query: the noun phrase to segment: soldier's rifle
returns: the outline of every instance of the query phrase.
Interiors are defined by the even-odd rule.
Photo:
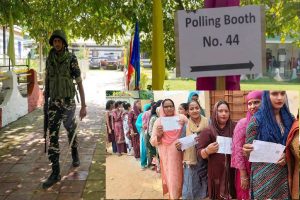
[[[43,108],[44,114],[44,139],[45,145],[44,150],[46,154],[47,151],[47,134],[49,121],[48,116],[49,116],[48,113],[48,105],[49,91],[48,84],[46,81],[45,85],[44,96],[44,104]],[[47,82],[47,79],[46,80]]]

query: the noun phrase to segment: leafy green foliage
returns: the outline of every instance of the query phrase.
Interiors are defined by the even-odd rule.
[[[114,41],[124,45],[128,43],[134,30],[134,24],[138,19],[140,28],[141,51],[146,53],[151,56],[152,30],[152,0],[59,0],[1,0],[0,15],[0,24],[5,27],[8,23],[9,10],[12,9],[12,14],[14,18],[15,24],[23,27],[25,31],[29,32],[30,37],[43,44],[48,46],[48,39],[54,29],[61,29],[65,30],[70,40],[81,37],[85,39],[93,38],[99,45],[108,44]],[[273,0],[241,0],[241,5],[264,5],[266,9],[266,37],[280,36],[283,42],[288,37],[294,38],[297,45],[300,46],[300,4],[299,0],[289,0],[285,1]],[[179,9],[192,10],[203,8],[203,4],[204,0],[162,0],[163,9],[164,39],[166,62],[167,69],[175,68],[175,44],[174,21],[174,12]]]
[[[146,74],[142,72],[141,74],[140,81],[140,90],[146,90],[147,88],[147,84],[149,81],[147,74]]]
[[[139,91],[140,100],[141,99],[146,99],[144,100],[148,99],[148,100],[152,99],[153,101],[154,97],[153,91],[146,90],[143,90]]]
[[[295,43],[300,47],[300,0],[289,0],[285,1],[271,0],[266,1],[264,0],[242,0],[241,5],[265,5],[266,37],[271,37],[280,36],[282,43],[288,37],[295,39]]]

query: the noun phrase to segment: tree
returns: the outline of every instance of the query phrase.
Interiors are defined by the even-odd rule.
[[[283,43],[287,37],[294,38],[296,45],[300,47],[300,4],[299,0],[280,1],[270,0],[266,1],[262,0],[243,0],[242,5],[265,5],[266,23],[266,37],[271,37],[280,36]]]
[[[0,11],[0,23],[3,26],[8,24],[8,8],[13,8],[13,16],[15,20],[15,24],[23,27],[29,34],[34,39],[44,45],[48,43],[48,39],[53,30],[59,28],[65,30],[70,39],[81,37],[85,39],[93,38],[99,45],[113,41],[116,41],[123,44],[128,43],[133,32],[135,21],[139,20],[141,47],[141,51],[146,53],[151,56],[152,26],[152,0],[88,0],[58,0],[54,1],[44,0],[2,0]],[[269,0],[241,0],[241,5],[264,5],[266,9],[266,37],[280,36],[283,40],[287,37],[293,38],[298,46],[300,46],[300,2],[297,0],[281,1]],[[203,8],[203,4],[204,0],[162,0],[164,23],[164,40],[166,60],[166,65],[169,69],[175,67],[175,45],[174,22],[174,12],[179,9],[192,10]]]
[[[144,99],[151,100],[149,99],[153,100],[154,98],[154,96],[153,91],[146,90],[143,90],[139,91],[139,93],[140,99]]]

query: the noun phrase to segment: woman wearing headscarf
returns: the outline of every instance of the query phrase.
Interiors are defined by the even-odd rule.
[[[140,156],[141,168],[144,169],[146,168],[147,164],[147,149],[145,139],[145,131],[143,123],[143,117],[151,107],[151,104],[148,104],[144,105],[143,111],[145,112],[140,113],[136,121],[136,125],[135,123],[140,139]]]
[[[293,199],[298,199],[299,197],[299,114],[298,112],[297,118],[294,122],[291,129],[287,139],[286,148],[287,146],[286,153],[286,158],[288,166],[288,176],[289,186],[292,200]]]
[[[151,102],[151,104],[149,110],[145,112],[143,116],[142,117],[143,124],[144,136],[145,143],[146,147],[147,157],[147,167],[150,167],[152,163],[152,157],[150,155],[150,151],[152,146],[150,145],[149,147],[150,142],[149,131],[149,123],[150,121],[152,108],[154,107],[156,102]]]
[[[148,167],[150,167],[150,166],[154,160],[155,157],[157,153],[156,152],[156,148],[151,145],[150,140],[152,134],[154,123],[158,117],[157,112],[156,112],[158,107],[160,107],[162,100],[157,101],[152,107],[150,111],[150,119],[148,124],[147,135],[148,138],[146,142],[147,149],[148,163]],[[159,170],[159,166],[156,165],[156,170]]]
[[[155,121],[150,142],[153,146],[157,146],[159,151],[160,159],[161,173],[163,189],[163,195],[169,193],[169,199],[178,199],[181,197],[182,191],[183,169],[182,171],[182,153],[176,149],[175,145],[177,142],[181,134],[182,128],[187,121],[187,118],[182,114],[176,115],[174,102],[170,99],[165,99],[162,104],[159,110],[159,118]],[[162,117],[173,117],[178,116],[179,120],[179,129],[169,130],[164,130],[162,123]]]
[[[290,112],[286,104],[287,99],[285,91],[264,91],[262,97],[262,103],[260,108],[251,119],[246,132],[246,144],[252,144],[253,140],[257,140],[285,145],[286,145],[287,138],[291,128],[294,118]],[[277,163],[251,163],[250,191],[251,199],[290,199],[288,183],[288,169],[286,163],[286,157],[284,152],[280,159]]]
[[[233,135],[233,131],[235,127],[236,123],[230,119],[230,111],[229,104],[225,101],[222,100],[217,102],[214,106],[211,118],[211,123],[208,128],[202,131],[201,137],[197,138],[198,144],[196,145],[197,151],[197,155],[202,158],[208,160],[208,191],[210,199],[227,199],[236,198],[235,185],[234,187],[235,173],[235,169],[230,167],[231,159],[231,155],[218,153],[219,145],[216,141],[217,136],[229,137],[230,139]]]
[[[127,150],[127,155],[133,155],[132,146],[132,144],[130,138],[131,138],[130,135],[130,130],[128,120],[128,114],[131,110],[131,106],[130,103],[124,102],[123,105],[124,110],[123,113],[122,117],[123,123],[123,128],[125,137],[125,141]]]
[[[248,160],[243,154],[242,148],[245,143],[246,133],[246,129],[249,123],[251,118],[258,110],[261,103],[262,91],[253,91],[249,92],[246,98],[248,111],[247,110],[246,118],[241,119],[237,124],[234,130],[232,145],[231,167],[236,168],[235,186],[237,195],[237,199],[250,199],[249,192],[250,163]]]
[[[207,197],[207,192],[208,188],[207,183],[207,160],[202,159],[197,157],[196,149],[194,145],[193,147],[183,150],[183,167],[184,175],[182,195],[182,199],[203,199]],[[195,134],[201,139],[202,130],[208,127],[208,119],[201,115],[200,114],[200,105],[198,101],[191,100],[188,104],[188,109],[187,107],[189,117],[188,122],[186,126],[186,131],[182,133],[181,137],[189,136]],[[179,151],[181,151],[181,143],[177,141],[176,146]]]
[[[192,91],[191,93],[190,91],[187,102],[188,103],[193,100],[196,101],[198,101],[200,105],[199,98],[199,92],[197,91]],[[200,106],[200,114],[203,116],[205,116],[205,112],[203,108]]]
[[[115,104],[115,109],[112,113],[114,126],[115,139],[117,144],[118,156],[119,156],[123,155],[120,153],[125,152],[126,152],[125,145],[125,137],[123,127],[123,122],[122,115],[123,117],[123,112],[121,108],[121,106],[123,102],[119,101],[118,100]]]
[[[149,123],[149,137],[151,138],[153,130],[153,127],[156,120],[158,119],[159,115],[159,110],[161,106],[162,100],[159,100],[152,109],[151,112],[152,114]],[[158,148],[151,145],[150,140],[149,138],[149,144],[151,147],[150,154],[153,155],[155,149],[155,158],[156,172],[159,173],[160,173],[160,164]]]
[[[117,147],[115,139],[113,123],[113,118],[112,114],[114,107],[114,103],[116,103],[112,100],[108,100],[106,104],[106,110],[105,115],[106,121],[107,139],[110,144],[111,141],[112,145],[112,149],[113,153],[116,153],[117,151]]]
[[[128,121],[130,129],[130,134],[133,148],[134,152],[134,155],[136,159],[140,158],[140,140],[138,132],[135,124],[138,116],[141,112],[141,102],[140,100],[136,100],[134,103],[133,109],[128,115]]]

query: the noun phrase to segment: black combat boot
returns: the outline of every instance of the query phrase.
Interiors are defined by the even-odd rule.
[[[73,167],[78,167],[80,164],[79,155],[77,149],[78,148],[72,148],[72,156],[73,162],[72,163]]]
[[[57,164],[52,164],[52,172],[50,176],[48,178],[43,184],[42,186],[44,190],[45,189],[46,189],[50,187],[56,183],[61,180],[60,169],[59,163],[55,163]]]

